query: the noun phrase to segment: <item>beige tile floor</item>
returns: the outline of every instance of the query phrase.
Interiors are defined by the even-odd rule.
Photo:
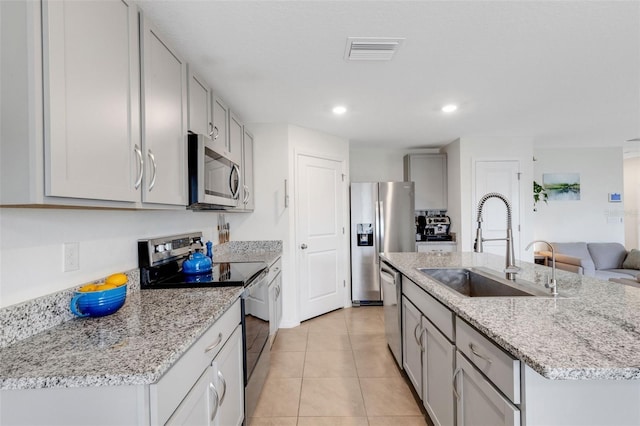
[[[297,425],[304,426],[358,426],[362,425],[381,426],[421,426],[426,424],[424,415],[399,370],[386,344],[384,333],[383,313],[381,307],[358,307],[339,310],[305,322],[293,329],[280,329],[272,349],[270,371],[255,411],[247,424],[254,426]]]

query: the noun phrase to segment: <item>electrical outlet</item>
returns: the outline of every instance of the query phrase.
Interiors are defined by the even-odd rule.
[[[79,242],[68,242],[64,244],[63,272],[75,271],[80,269],[79,260]]]

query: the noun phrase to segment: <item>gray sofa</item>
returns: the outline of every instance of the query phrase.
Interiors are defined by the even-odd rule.
[[[571,242],[569,243],[551,243],[555,251],[557,268],[606,280],[613,278],[618,279],[628,279],[637,280],[640,273],[640,268],[635,260],[637,250],[633,251],[634,262],[627,258],[629,253],[621,243],[597,243]],[[551,251],[546,251],[539,253],[545,256],[549,266],[551,262]],[[628,268],[629,264],[633,264],[633,268]]]

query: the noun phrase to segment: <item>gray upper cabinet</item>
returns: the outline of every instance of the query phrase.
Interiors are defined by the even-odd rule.
[[[245,130],[243,123],[237,115],[231,111],[229,114],[229,143],[232,157],[240,166],[240,185],[241,189],[236,210],[241,211],[253,211],[255,206],[253,188],[254,184],[253,167],[253,136]]]
[[[188,130],[194,133],[207,135],[211,138],[214,131],[212,117],[212,93],[210,88],[204,80],[193,72],[191,68],[188,68]]]
[[[243,143],[243,165],[242,169],[243,179],[243,191],[244,195],[243,198],[244,210],[249,211],[254,211],[255,206],[254,174],[254,139],[251,133],[245,130],[244,130]]]
[[[243,124],[239,117],[235,113],[230,111],[229,114],[229,124],[228,128],[229,138],[229,151],[236,162],[241,163],[242,161],[243,130]]]
[[[415,210],[447,210],[447,162],[445,154],[411,154],[404,157],[404,181],[415,181]]]
[[[52,1],[42,3],[43,31],[44,146],[45,150],[45,195],[49,196],[136,202],[141,197],[135,184],[140,171],[135,149],[140,146],[139,97],[139,61],[137,8],[122,1],[109,2]]]
[[[143,144],[142,155],[145,167],[143,183],[143,202],[186,206],[187,187],[186,178],[186,145],[185,140],[187,133],[187,71],[186,63],[177,52],[169,46],[164,38],[150,22],[141,14],[141,35],[142,103],[143,107],[142,122],[142,140]]]
[[[212,112],[213,132],[211,136],[213,140],[223,141],[227,151],[231,151],[230,147],[228,131],[229,109],[226,103],[214,93],[212,96]]]

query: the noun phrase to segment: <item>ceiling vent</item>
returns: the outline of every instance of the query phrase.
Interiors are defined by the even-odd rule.
[[[404,40],[404,38],[356,37],[348,37],[345,52],[345,60],[357,60],[372,61],[391,60],[398,49]]]

